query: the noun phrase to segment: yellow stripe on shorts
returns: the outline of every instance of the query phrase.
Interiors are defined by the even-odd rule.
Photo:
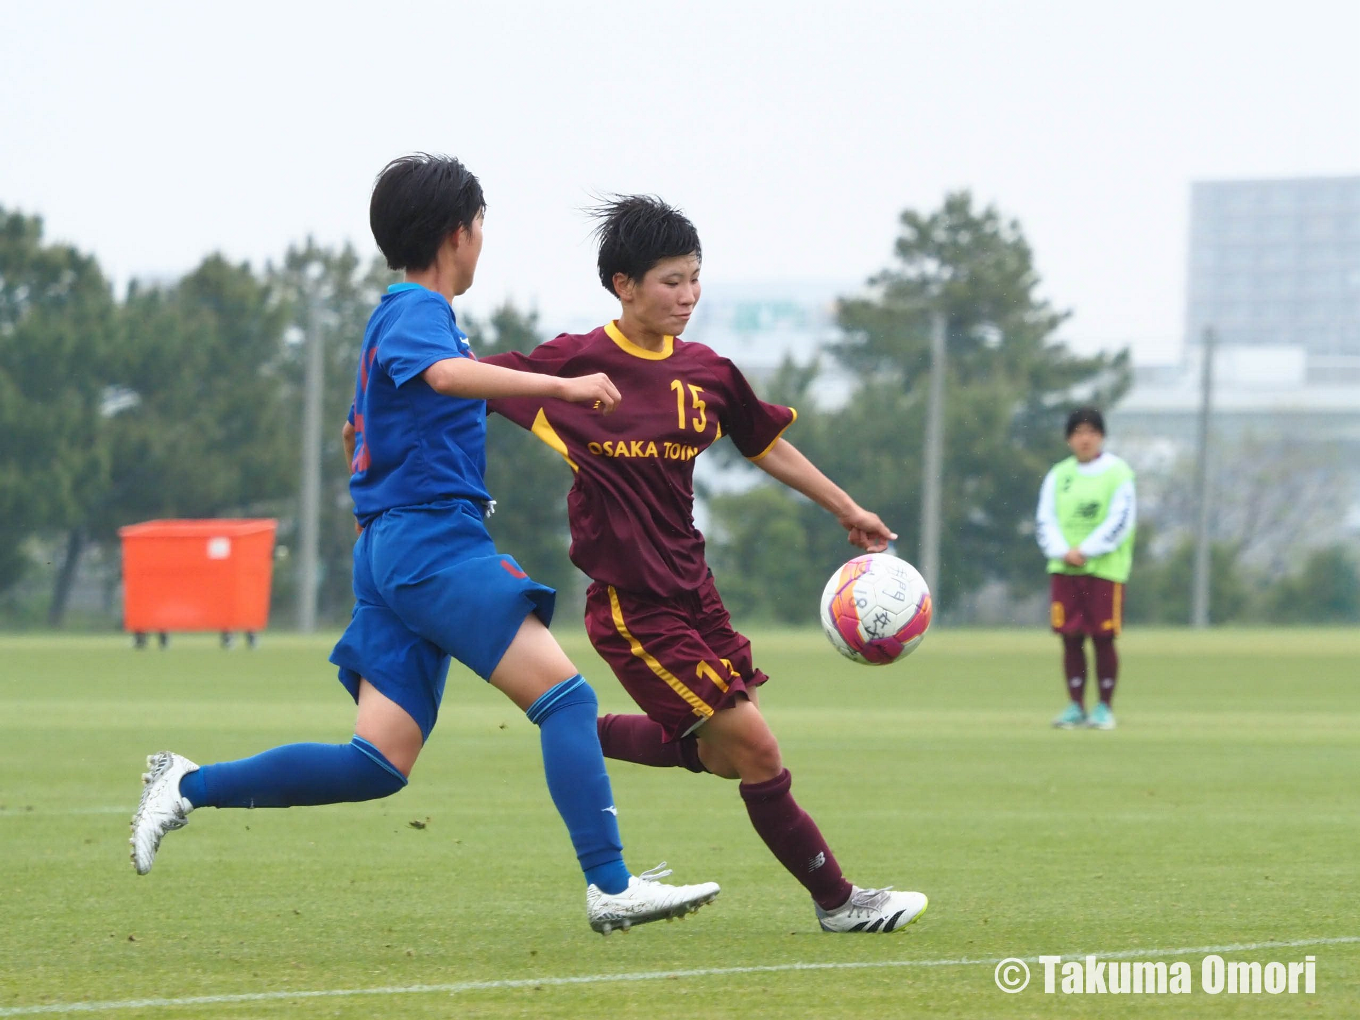
[[[613,586],[608,586],[612,615],[617,631],[627,642],[633,655],[643,661],[651,671],[668,685],[690,705],[695,715],[706,719],[714,715],[714,709],[703,701],[644,648],[628,629],[625,623],[616,590]]]

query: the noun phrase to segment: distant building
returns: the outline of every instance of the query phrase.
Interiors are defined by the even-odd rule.
[[[1213,435],[1225,439],[1246,433],[1324,446],[1336,452],[1338,467],[1355,493],[1351,527],[1360,521],[1360,180],[1360,176],[1262,181],[1199,182],[1192,185],[1185,344],[1180,362],[1168,365],[1135,365],[1134,388],[1109,416],[1120,446],[1134,455],[1160,459],[1187,453],[1196,435],[1205,330],[1213,328],[1217,341],[1213,375]]]
[[[701,342],[733,361],[764,395],[763,384],[776,374],[787,358],[802,366],[820,358],[822,372],[818,382],[817,397],[819,405],[829,408],[843,405],[853,388],[853,379],[842,371],[829,350],[840,338],[835,319],[837,298],[859,292],[861,288],[853,283],[786,281],[777,283],[706,286],[684,339]]]
[[[1186,344],[1197,345],[1206,328],[1213,328],[1224,347],[1272,348],[1300,352],[1303,383],[1332,386],[1341,383],[1360,384],[1360,176],[1261,181],[1202,182],[1192,185]]]
[[[1199,182],[1192,185],[1186,332],[1183,358],[1179,364],[1135,367],[1135,387],[1116,412],[1123,425],[1176,438],[1192,437],[1198,405],[1202,342],[1207,328],[1217,335],[1214,413],[1223,427],[1246,426],[1270,418],[1272,427],[1302,436],[1332,437],[1360,444],[1360,176],[1262,181]]]

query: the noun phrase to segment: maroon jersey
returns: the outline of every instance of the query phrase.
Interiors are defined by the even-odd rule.
[[[575,476],[568,498],[572,561],[592,579],[628,591],[665,596],[699,589],[708,575],[702,535],[693,522],[693,470],[695,457],[719,439],[729,436],[740,452],[754,461],[765,455],[796,417],[794,409],[759,401],[738,368],[706,346],[668,337],[663,351],[653,352],[633,344],[612,322],[585,335],[564,334],[542,344],[529,354],[511,353],[483,358],[491,364],[570,378],[604,371],[623,397],[616,410],[608,416],[587,405],[537,398],[511,398],[489,401],[487,407],[531,431],[565,458]]]

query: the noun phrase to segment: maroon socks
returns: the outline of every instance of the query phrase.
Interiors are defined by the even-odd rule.
[[[1083,702],[1086,683],[1087,665],[1084,649],[1085,634],[1063,635],[1064,653],[1064,670],[1070,698],[1080,706]],[[1092,637],[1095,653],[1095,672],[1097,676],[1100,700],[1110,706],[1118,678],[1118,656],[1113,635]]]
[[[696,737],[692,735],[668,743],[663,740],[664,732],[661,726],[645,715],[611,715],[597,717],[597,730],[604,757],[655,767],[682,767],[697,773],[707,772],[699,757]]]
[[[838,864],[812,818],[791,797],[791,774],[785,769],[777,778],[761,783],[742,783],[738,786],[753,827],[781,864],[807,889],[822,909],[832,910],[846,903],[853,887],[842,875]],[[692,736],[664,743],[662,727],[644,715],[608,715],[597,718],[597,731],[605,757],[655,767],[682,767],[698,773],[707,772],[699,758],[697,740]]]
[[[809,892],[814,900],[825,910],[832,910],[844,904],[851,894],[852,886],[842,875],[834,856],[811,817],[799,807],[791,795],[791,776],[786,768],[778,777],[761,783],[740,783],[739,789],[754,828],[778,860]]]
[[[1108,706],[1111,702],[1117,681],[1118,671],[1118,657],[1113,636],[1093,638],[1095,653],[1096,675],[1099,680],[1099,699]]]
[[[1084,649],[1085,636],[1081,634],[1063,635],[1064,655],[1064,672],[1071,700],[1081,706],[1084,701],[1084,693],[1087,677],[1087,664]]]

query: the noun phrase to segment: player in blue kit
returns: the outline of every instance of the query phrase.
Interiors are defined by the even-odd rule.
[[[200,807],[284,807],[368,800],[389,796],[403,788],[434,725],[452,656],[502,691],[538,725],[549,792],[565,823],[587,881],[587,913],[592,929],[603,932],[691,912],[719,894],[715,883],[675,887],[658,882],[665,870],[632,877],[624,864],[615,808],[596,729],[597,697],[548,632],[556,592],[531,580],[512,558],[497,552],[482,522],[492,503],[484,485],[486,398],[528,396],[552,397],[612,411],[620,396],[605,374],[558,378],[478,363],[458,328],[450,301],[471,286],[481,249],[485,202],[479,181],[455,158],[417,154],[392,161],[376,181],[370,208],[372,232],[390,267],[405,270],[405,281],[390,288],[370,318],[360,355],[354,402],[344,433],[359,535],[354,552],[355,611],[331,658],[357,706],[355,733],[349,744],[290,744],[238,761],[199,766],[172,751],[151,755],[130,839],[136,872],[148,873],[164,833],[185,826],[189,812]]]

